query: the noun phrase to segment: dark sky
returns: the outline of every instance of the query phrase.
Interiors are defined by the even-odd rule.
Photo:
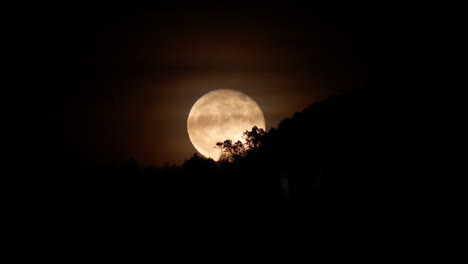
[[[202,6],[76,6],[72,5],[46,6],[40,4],[11,6],[2,11],[2,51],[6,70],[3,85],[3,110],[5,150],[8,160],[47,166],[53,163],[70,164],[74,166],[105,166],[121,164],[132,156],[144,165],[160,166],[166,162],[179,164],[196,151],[189,141],[186,128],[187,116],[193,103],[202,95],[210,90],[227,88],[242,91],[254,99],[264,111],[268,128],[277,126],[280,121],[316,101],[360,87],[373,87],[378,83],[392,83],[396,76],[413,74],[420,65],[440,67],[455,43],[462,38],[457,7],[443,7],[428,3],[417,6],[355,5],[299,6]]]

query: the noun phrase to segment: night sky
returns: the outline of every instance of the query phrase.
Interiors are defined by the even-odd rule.
[[[361,263],[404,263],[422,256],[466,257],[468,221],[466,168],[468,141],[466,137],[468,42],[466,9],[440,1],[414,4],[372,3],[329,3],[296,5],[284,0],[282,4],[229,1],[222,5],[199,1],[141,6],[136,3],[105,5],[24,3],[16,1],[0,7],[0,107],[0,218],[2,222],[0,255],[27,263],[41,259],[93,263],[98,262],[127,263],[152,262],[255,263],[262,259],[272,263],[323,257],[330,263],[345,263],[354,258]],[[243,146],[226,141],[218,145],[223,152],[219,162],[198,156],[187,132],[187,119],[194,102],[208,92],[219,89],[235,89],[254,99],[265,113],[267,133],[253,129]],[[199,115],[200,124],[216,124],[211,115]],[[229,99],[217,109],[232,109]]]
[[[145,166],[162,166],[166,164],[180,164],[196,151],[189,140],[186,127],[187,117],[191,107],[201,95],[215,89],[236,89],[252,97],[264,111],[268,128],[276,127],[280,121],[303,109],[314,102],[355,89],[370,89],[377,93],[387,89],[403,95],[409,92],[398,90],[396,78],[417,74],[419,67],[447,68],[446,60],[453,60],[454,45],[463,45],[456,7],[443,7],[433,4],[417,6],[356,5],[307,6],[231,6],[154,6],[150,7],[128,6],[48,6],[39,4],[9,7],[2,11],[2,55],[6,71],[2,86],[3,137],[7,159],[15,162],[45,166],[57,163],[75,166],[116,166],[133,157]]]

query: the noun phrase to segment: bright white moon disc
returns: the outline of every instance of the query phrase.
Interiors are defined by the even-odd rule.
[[[255,125],[259,128],[265,129],[265,119],[262,111],[255,101],[248,96],[240,92],[229,89],[221,89],[209,92],[199,98],[192,107],[187,120],[187,127],[190,140],[196,149],[205,157],[214,159],[215,161],[219,160],[221,154],[221,150],[215,146],[217,142],[222,142],[229,139],[236,143],[239,139],[242,143],[246,143],[242,136],[245,131],[250,131]]]

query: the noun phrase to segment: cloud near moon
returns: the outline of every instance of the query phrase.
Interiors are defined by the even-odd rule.
[[[217,160],[221,157],[221,150],[215,146],[217,142],[221,142],[227,139],[245,142],[242,136],[246,130],[251,130],[255,125],[259,128],[265,129],[265,119],[262,110],[254,100],[241,92],[229,89],[222,89],[209,92],[198,99],[190,111],[187,122],[187,128],[190,140],[194,146],[203,156]]]

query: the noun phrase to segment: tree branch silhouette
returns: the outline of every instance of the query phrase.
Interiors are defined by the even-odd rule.
[[[245,143],[243,143],[239,140],[234,143],[229,139],[227,139],[223,142],[217,142],[215,146],[222,150],[222,154],[219,161],[223,161],[232,163],[246,156],[251,149],[257,148],[261,146],[264,140],[266,133],[263,129],[254,126],[251,131],[246,130],[243,134],[243,138],[245,139]]]

